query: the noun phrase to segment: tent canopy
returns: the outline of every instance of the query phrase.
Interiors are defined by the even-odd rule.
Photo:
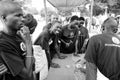
[[[47,0],[47,1],[59,10],[62,11],[70,11],[74,9],[75,7],[85,4],[89,2],[89,0]]]

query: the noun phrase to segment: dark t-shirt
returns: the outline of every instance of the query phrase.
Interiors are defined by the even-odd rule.
[[[43,27],[43,30],[36,41],[35,40],[35,45],[40,45],[43,49],[47,50],[49,46],[49,41],[51,36],[49,32],[50,27],[51,29],[52,24],[50,23],[48,24],[47,25]]]
[[[23,46],[22,39],[18,36],[17,35],[11,36],[6,34],[2,32],[0,34],[0,63],[4,64],[7,68],[8,69],[7,73],[4,74],[0,76],[0,80],[25,80],[27,79],[23,79],[20,75],[19,77],[19,74],[25,66],[24,63],[24,55],[23,55],[25,51],[25,48]]]
[[[110,34],[106,33],[108,34],[102,34],[94,36],[89,40],[88,47],[86,52],[86,56],[85,57],[88,62],[94,63],[103,74],[111,80],[120,80],[120,41],[119,37],[115,36],[117,35],[112,34],[108,33]]]
[[[78,37],[79,35],[78,40],[78,52],[81,52],[81,49],[83,46],[85,39],[89,38],[89,36],[87,28],[86,28],[82,26],[81,26],[78,31]]]
[[[75,52],[75,42],[76,42],[76,38],[77,38],[77,32],[78,32],[77,28],[73,26],[73,29],[70,29],[68,28],[68,25],[63,26],[63,28],[62,28],[62,33],[60,37],[61,38],[61,48],[60,49],[61,49],[61,52],[63,52],[63,53],[72,53],[72,52]],[[64,42],[68,43],[71,42],[70,46],[66,47],[66,44]],[[70,35],[72,32],[74,35],[71,39]],[[65,41],[63,42],[63,41]]]

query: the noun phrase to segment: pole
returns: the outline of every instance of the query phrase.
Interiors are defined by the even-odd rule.
[[[44,4],[45,12],[45,18],[47,24],[48,21],[47,12],[46,1],[47,0],[44,0]]]
[[[91,32],[92,22],[93,11],[94,1],[95,0],[91,0],[91,7],[90,11],[91,9],[90,13],[91,11],[90,18],[90,23],[89,32]]]

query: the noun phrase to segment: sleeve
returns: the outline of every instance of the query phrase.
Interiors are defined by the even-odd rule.
[[[49,23],[43,27],[43,32],[45,30],[49,30],[51,28],[52,24],[50,23]]]
[[[6,65],[7,68],[13,76],[15,76],[19,74],[25,66],[24,67],[24,62],[23,57],[22,59],[19,52],[18,54],[18,50],[14,49],[16,48],[10,45],[6,44],[1,43],[3,44],[0,43],[0,58],[2,59],[2,63]]]
[[[43,48],[41,49],[46,49],[44,50],[48,49],[49,45],[48,43],[49,39],[49,35],[48,32],[44,31],[43,31],[35,42],[34,44],[37,45],[39,45]]]
[[[1,52],[0,56],[1,56],[4,62],[4,64],[6,64],[9,71],[10,71],[13,76],[15,76],[19,74],[22,70],[24,67],[24,63],[22,59],[21,60],[20,56],[15,55],[8,52]]]
[[[88,38],[89,38],[88,30],[84,27],[85,39]]]
[[[0,76],[7,72],[8,70],[5,64],[4,64],[0,62]]]
[[[85,59],[89,62],[94,63],[96,66],[97,60],[97,51],[99,50],[96,50],[98,46],[97,41],[96,43],[97,39],[95,37],[93,39],[92,37],[89,41],[88,46],[86,52]]]

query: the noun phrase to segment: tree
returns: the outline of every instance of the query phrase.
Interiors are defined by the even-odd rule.
[[[119,9],[120,7],[120,0],[95,0],[96,4],[98,2],[103,3],[107,3],[108,7],[110,8]]]
[[[64,11],[58,10],[58,14],[64,17],[64,16],[68,16],[72,15],[72,12],[70,11]]]
[[[116,14],[120,13],[120,0],[94,0],[96,4],[97,3],[100,3],[107,4],[108,10],[108,11]]]
[[[48,7],[47,8],[47,15],[49,19],[52,14],[56,14],[56,12],[52,10]],[[40,12],[41,17],[45,18],[45,9],[43,8]]]

